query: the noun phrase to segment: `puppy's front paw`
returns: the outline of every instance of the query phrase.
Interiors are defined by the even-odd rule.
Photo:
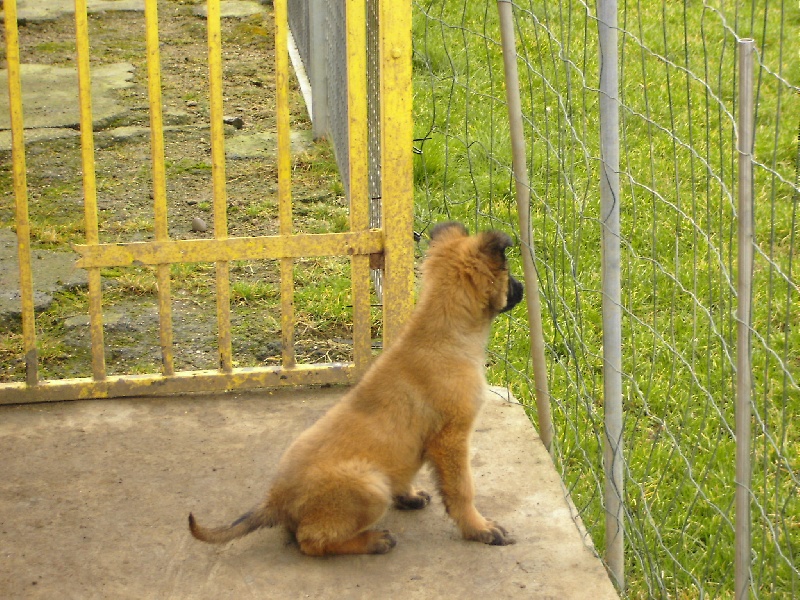
[[[465,534],[465,538],[472,541],[478,541],[486,544],[502,546],[507,545],[514,544],[516,540],[508,533],[506,529],[491,520],[487,520],[485,529],[481,529]]]
[[[431,502],[431,496],[426,491],[418,490],[410,494],[395,496],[394,499],[394,504],[395,508],[403,510],[418,510],[426,507]]]

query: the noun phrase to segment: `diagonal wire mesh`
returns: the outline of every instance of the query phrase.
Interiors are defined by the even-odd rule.
[[[631,597],[700,597],[733,593],[734,414],[736,299],[736,42],[750,36],[757,42],[754,178],[753,366],[752,591],[755,597],[791,597],[800,593],[800,432],[792,418],[800,409],[800,291],[797,278],[800,151],[800,66],[793,40],[800,17],[798,4],[765,2],[691,3],[619,2],[620,148],[625,476],[626,579]],[[579,1],[537,2],[517,0],[514,5],[522,100],[529,157],[535,263],[540,279],[555,426],[554,459],[594,545],[604,549],[602,352],[599,197],[598,35],[595,5]],[[423,231],[439,220],[456,218],[475,228],[515,226],[511,157],[496,2],[483,0],[419,0],[414,4],[415,170],[417,230]],[[492,347],[491,381],[509,385],[517,397],[530,405],[533,386],[524,320],[511,317],[499,326]]]

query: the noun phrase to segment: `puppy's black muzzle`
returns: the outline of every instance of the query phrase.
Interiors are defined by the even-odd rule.
[[[509,275],[509,281],[506,306],[500,312],[506,312],[514,308],[523,298],[523,285],[513,277]]]

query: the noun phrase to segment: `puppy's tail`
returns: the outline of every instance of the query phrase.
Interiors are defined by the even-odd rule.
[[[189,515],[189,528],[194,538],[208,543],[221,544],[246,535],[260,528],[274,526],[277,522],[268,504],[264,503],[249,511],[238,518],[228,526],[215,528],[206,528],[199,525],[191,513]]]

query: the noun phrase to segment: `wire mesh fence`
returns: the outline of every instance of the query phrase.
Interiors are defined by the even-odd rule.
[[[755,126],[753,187],[755,232],[752,304],[752,537],[750,569],[755,597],[791,597],[800,593],[800,434],[793,418],[800,408],[800,306],[797,274],[800,149],[800,65],[794,40],[800,20],[800,6],[762,2],[700,3],[620,3],[618,8],[622,355],[624,422],[624,515],[628,593],[634,597],[700,597],[733,594],[735,456],[736,304],[737,250],[737,41],[748,36],[756,40]],[[552,453],[578,511],[601,553],[605,548],[603,478],[604,423],[601,252],[598,16],[593,2],[518,2],[513,3],[532,206],[533,253],[540,281],[555,437]],[[517,222],[497,6],[494,1],[420,0],[414,3],[415,181],[418,231],[448,217],[466,221],[473,229],[491,227],[515,230]],[[491,381],[507,384],[522,402],[532,403],[533,385],[525,321],[511,317],[499,324],[492,347]]]

